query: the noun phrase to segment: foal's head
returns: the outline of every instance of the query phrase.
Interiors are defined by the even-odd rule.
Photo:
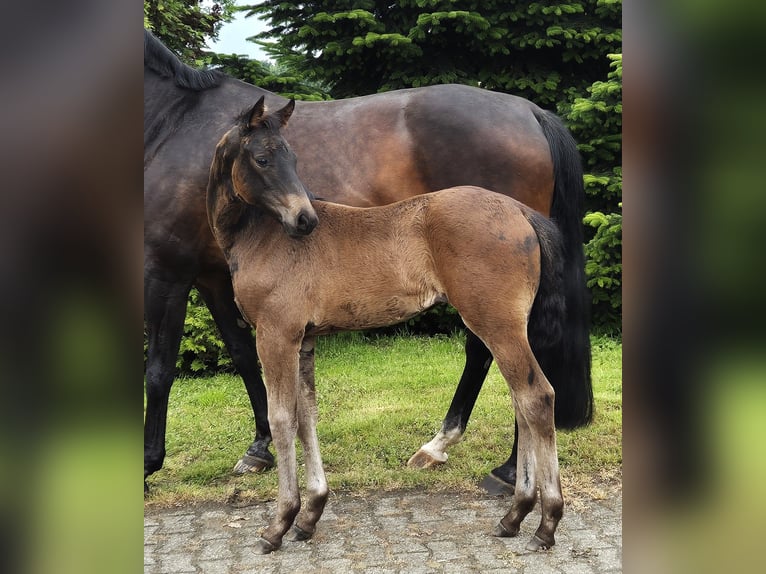
[[[293,237],[305,236],[311,233],[318,223],[317,217],[309,199],[309,194],[296,172],[296,156],[279,132],[280,128],[286,124],[293,111],[295,103],[292,99],[285,107],[271,114],[266,114],[263,96],[253,107],[238,118],[237,124],[225,137],[222,143],[226,146],[225,153],[234,155],[231,167],[231,181],[234,194],[247,203],[260,208],[280,221],[287,233]]]

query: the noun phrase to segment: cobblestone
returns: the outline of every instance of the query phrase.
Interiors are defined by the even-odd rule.
[[[244,507],[211,504],[167,509],[146,509],[144,521],[144,574],[295,573],[319,574],[356,573],[405,574],[424,573],[486,573],[512,570],[521,574],[602,574],[622,571],[621,496],[605,500],[578,502],[577,508],[567,507],[556,534],[557,544],[549,552],[529,553],[523,549],[539,522],[539,506],[526,518],[518,538],[496,538],[489,533],[510,506],[510,500],[476,493],[460,493],[407,491],[359,497],[348,494],[332,496],[313,540],[306,542],[285,542],[280,550],[268,556],[254,555],[252,547],[260,529],[267,524],[275,509],[275,502],[270,502]]]

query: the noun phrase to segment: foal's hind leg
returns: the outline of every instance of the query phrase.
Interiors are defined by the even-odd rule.
[[[314,376],[314,338],[305,338],[300,353],[300,384],[298,402],[298,435],[302,443],[306,468],[306,499],[296,519],[289,539],[295,541],[306,540],[312,537],[316,528],[316,524],[322,515],[328,496],[328,487],[322,463],[316,427],[318,417]]]
[[[518,534],[521,522],[535,505],[538,486],[540,490],[542,517],[538,529],[526,548],[533,551],[549,548],[555,544],[554,533],[563,513],[563,500],[560,484],[554,421],[554,392],[524,339],[523,352],[508,356],[506,349],[520,346],[518,341],[512,341],[495,355],[498,364],[512,391],[519,431],[518,475],[512,507],[497,527],[496,534],[500,536],[514,536]]]
[[[239,474],[267,470],[274,466],[274,457],[268,449],[272,439],[268,419],[268,411],[266,390],[261,376],[256,349],[250,326],[245,323],[234,302],[234,296],[230,278],[223,276],[206,277],[198,281],[197,287],[217,325],[234,364],[245,385],[254,415],[255,423],[255,435],[254,440],[232,471]]]

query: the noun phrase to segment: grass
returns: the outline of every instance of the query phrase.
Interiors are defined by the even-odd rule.
[[[440,428],[463,366],[463,336],[368,338],[359,333],[319,338],[316,356],[316,375],[319,406],[318,429],[324,464],[331,490],[363,492],[417,487],[470,491],[493,468],[507,459],[513,436],[511,399],[507,386],[494,364],[479,396],[463,441],[449,449],[450,460],[437,470],[419,471],[406,468],[406,460]],[[254,430],[251,410],[241,379],[231,374],[177,380],[171,393],[167,435],[167,456],[164,468],[149,479],[151,490],[144,503],[153,507],[180,503],[229,500],[248,502],[275,498],[278,479],[274,471],[243,476],[231,475],[231,469],[252,440]],[[621,344],[609,338],[593,338],[593,377],[596,412],[593,424],[585,429],[557,432],[564,497],[602,497],[621,480]]]

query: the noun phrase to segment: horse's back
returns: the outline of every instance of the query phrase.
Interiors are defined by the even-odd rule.
[[[439,85],[420,88],[400,90],[330,102],[298,102],[294,116],[283,132],[299,158],[298,173],[306,185],[317,195],[341,203],[363,207],[387,204],[416,195],[467,183],[481,186],[518,199],[543,213],[549,213],[553,183],[553,171],[549,147],[535,115],[540,109],[524,98],[461,85]]]
[[[413,151],[418,156],[421,170],[431,189],[442,189],[457,185],[470,183],[517,199],[542,213],[548,213],[550,208],[550,194],[553,187],[553,171],[549,145],[535,116],[541,109],[529,101],[519,97],[466,86],[446,85],[436,86],[415,95],[407,111],[407,123],[413,142]]]
[[[299,102],[284,134],[299,159],[298,174],[314,195],[347,205],[366,206],[383,205],[416,195],[467,183],[477,185],[514,197],[543,213],[549,213],[553,176],[549,147],[534,114],[540,109],[524,98],[461,85],[436,85],[327,102]],[[145,94],[157,89],[163,102],[152,114],[145,100],[145,140],[149,124],[156,131],[151,142],[145,142],[145,194],[159,193],[153,187],[169,179],[175,186],[198,190],[202,202],[213,151],[220,136],[229,128],[238,114],[265,93],[270,107],[285,103],[282,97],[228,77],[220,85],[200,92],[173,87],[170,79],[145,80]],[[146,205],[152,211],[157,205]]]
[[[465,241],[486,239],[492,242],[496,241],[503,242],[528,236],[533,230],[523,213],[529,208],[514,198],[497,193],[493,190],[471,185],[472,186],[457,186],[445,189],[429,194],[428,201],[428,213],[430,230],[452,235]]]

